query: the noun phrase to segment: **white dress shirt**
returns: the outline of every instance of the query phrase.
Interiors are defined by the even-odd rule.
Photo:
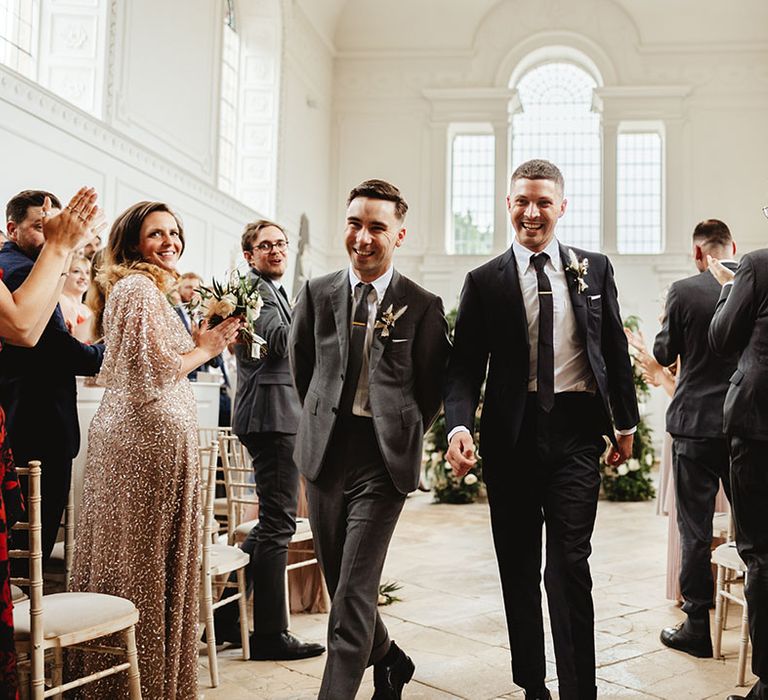
[[[394,269],[391,265],[386,272],[371,283],[373,288],[368,297],[369,311],[366,333],[364,342],[362,364],[352,408],[353,415],[368,417],[372,417],[370,406],[368,379],[370,350],[374,334],[374,328],[378,314],[378,310],[394,274]],[[357,284],[361,282],[350,264],[349,273],[350,294],[352,298],[350,322],[354,316],[356,307],[354,290]]]

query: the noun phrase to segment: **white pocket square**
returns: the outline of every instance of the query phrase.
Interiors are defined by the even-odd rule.
[[[590,295],[588,298],[591,300],[596,300],[601,298],[601,294],[596,294],[598,295]]]
[[[398,343],[407,342],[411,339],[407,338],[402,338],[396,339],[398,338],[393,338],[391,342],[394,343]]]

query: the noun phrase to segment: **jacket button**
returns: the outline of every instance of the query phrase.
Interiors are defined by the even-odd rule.
[[[344,376],[343,372],[340,376],[340,378],[343,382],[344,378]]]
[[[332,412],[334,415],[338,413],[338,409],[337,407],[333,407],[332,410]]]

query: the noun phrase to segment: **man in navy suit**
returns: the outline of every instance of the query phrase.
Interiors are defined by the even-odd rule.
[[[50,556],[66,504],[71,480],[72,461],[80,449],[80,434],[77,410],[76,375],[95,375],[100,369],[104,349],[103,345],[86,345],[75,339],[68,331],[58,304],[37,344],[32,349],[6,345],[0,355],[0,401],[6,413],[9,440],[17,463],[24,464],[33,459],[42,461],[42,537],[44,561]],[[0,251],[0,267],[3,271],[3,280],[12,293],[26,280],[43,245],[42,207],[45,196],[50,197],[54,213],[61,208],[59,200],[49,192],[28,190],[18,194],[9,201],[6,208],[6,227],[9,239]]]
[[[547,700],[541,593],[542,523],[546,523],[546,565],[545,576],[561,700],[591,700],[596,697],[593,609],[588,561],[600,482],[599,461],[607,435],[613,443],[607,460],[615,466],[629,458],[639,413],[611,264],[605,256],[562,245],[555,236],[556,225],[566,210],[563,176],[549,161],[533,160],[520,165],[512,175],[507,205],[516,236],[509,251],[467,274],[459,306],[445,398],[446,426],[449,439],[448,459],[457,475],[464,475],[475,463],[472,427],[482,385],[486,381],[480,438],[495,548],[500,571],[515,683],[524,688],[527,700]]]

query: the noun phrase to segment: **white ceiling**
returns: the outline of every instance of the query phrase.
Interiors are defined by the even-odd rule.
[[[566,1],[569,7],[582,2],[587,13],[595,5],[593,0],[295,0],[319,32],[339,51],[468,49],[472,47],[476,29],[497,4],[509,3],[516,4],[531,3],[550,16],[557,16],[561,3]],[[644,43],[768,42],[768,2],[764,0],[739,0],[735,2],[711,0],[612,0],[632,18]],[[561,28],[554,21],[553,29]]]

